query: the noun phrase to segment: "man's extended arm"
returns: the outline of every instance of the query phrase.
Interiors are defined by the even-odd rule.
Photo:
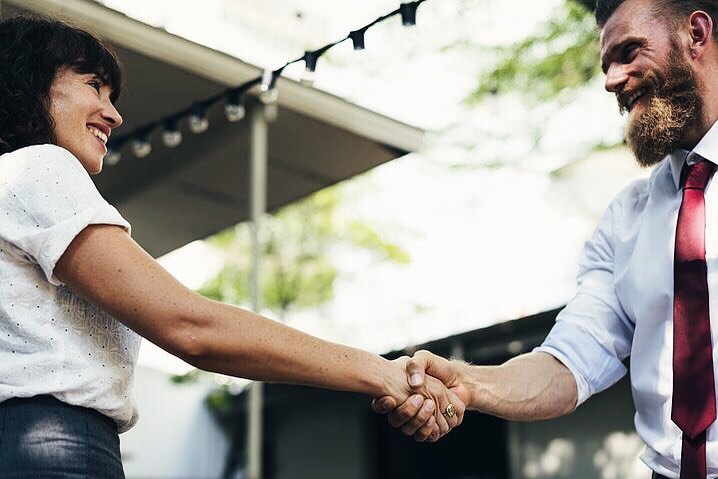
[[[419,387],[424,383],[425,373],[438,378],[465,402],[467,408],[511,420],[528,421],[555,418],[572,412],[576,407],[578,397],[576,382],[571,372],[559,361],[549,354],[541,352],[528,353],[514,358],[499,366],[475,366],[459,361],[450,361],[426,351],[419,351],[407,363],[407,373],[412,387]],[[420,405],[408,401],[390,411],[390,423],[396,427],[401,427],[405,433],[412,432],[417,439],[424,440],[422,426],[425,422]],[[378,412],[385,412],[393,406],[383,398],[375,402],[374,409]]]

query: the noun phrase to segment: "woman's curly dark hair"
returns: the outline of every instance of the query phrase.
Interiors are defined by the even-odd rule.
[[[55,143],[54,124],[49,112],[49,91],[57,72],[68,67],[79,74],[94,73],[112,89],[111,102],[116,102],[122,88],[123,76],[117,56],[94,35],[56,20],[34,17],[16,17],[0,22],[0,155],[26,146],[47,143]]]

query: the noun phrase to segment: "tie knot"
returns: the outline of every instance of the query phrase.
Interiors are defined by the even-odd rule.
[[[704,190],[709,180],[715,171],[716,165],[709,161],[700,161],[692,165],[686,165],[684,172],[683,188],[688,189],[697,189]]]

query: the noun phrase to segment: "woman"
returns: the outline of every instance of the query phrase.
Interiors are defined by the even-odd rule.
[[[88,175],[100,173],[108,137],[123,121],[114,104],[121,92],[122,76],[115,56],[92,35],[59,22],[41,19],[17,18],[0,23],[0,282],[0,477],[123,477],[117,433],[127,430],[138,420],[130,389],[141,336],[199,368],[244,378],[307,385],[391,397],[402,403],[413,392],[407,383],[404,358],[391,362],[374,354],[320,340],[240,308],[205,299],[177,282],[131,239],[129,223],[99,195]],[[434,379],[420,392],[438,405],[428,404],[433,416],[423,425],[404,432],[433,440],[461,422],[464,406],[456,396]],[[451,403],[458,412],[451,418],[441,414]]]

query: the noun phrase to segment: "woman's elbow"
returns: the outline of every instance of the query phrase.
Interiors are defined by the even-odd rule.
[[[170,323],[170,327],[159,333],[157,344],[173,355],[196,367],[201,367],[197,364],[200,363],[211,354],[211,338],[213,329],[209,321],[199,320],[194,317],[187,317],[181,316]]]
[[[173,341],[173,354],[193,366],[198,367],[198,363],[201,363],[203,359],[207,358],[209,354],[209,347],[201,332],[196,328],[189,328],[187,330],[177,334]]]

